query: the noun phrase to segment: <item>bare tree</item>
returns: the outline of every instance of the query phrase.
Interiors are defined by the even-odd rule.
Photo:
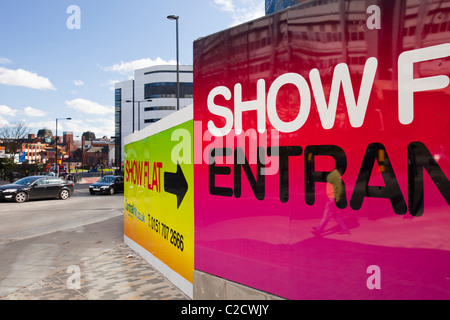
[[[7,126],[3,126],[5,127],[0,128],[0,139],[4,147],[5,145],[5,153],[10,155],[12,159],[21,149],[22,144],[26,141],[31,130],[25,122],[15,122]]]

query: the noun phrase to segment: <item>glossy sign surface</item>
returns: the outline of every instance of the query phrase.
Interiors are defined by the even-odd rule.
[[[450,299],[450,86],[450,1],[408,1],[385,1],[369,6],[366,1],[312,1],[200,39],[194,43],[194,93],[195,269],[289,299]]]
[[[192,278],[194,258],[194,231],[193,196],[193,167],[190,152],[182,150],[191,150],[193,132],[192,109],[184,108],[180,113],[167,117],[155,124],[126,137],[125,142],[124,191],[124,235],[138,245],[144,258],[147,253],[159,260],[150,259],[151,263],[157,267],[161,272],[187,294],[191,296],[192,288]]]

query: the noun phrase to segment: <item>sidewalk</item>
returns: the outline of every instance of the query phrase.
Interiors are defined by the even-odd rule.
[[[189,297],[185,295],[146,261],[125,244],[121,244],[117,247],[93,258],[82,261],[78,264],[80,268],[80,289],[68,289],[67,283],[69,278],[74,273],[67,273],[67,269],[56,270],[54,274],[42,280],[0,298],[0,300],[189,300]]]
[[[10,293],[0,294],[0,300],[189,300],[191,299],[175,286],[150,264],[124,243],[122,237],[112,249],[102,249],[101,254],[93,255],[88,258],[83,258],[79,261],[75,260],[69,263],[80,267],[80,289],[68,289],[67,281],[74,273],[67,273],[68,265],[59,264],[56,268],[51,267],[46,269],[52,269],[50,275],[31,284],[24,280],[24,287]],[[76,186],[87,188],[88,184],[98,181],[98,177],[87,177]],[[78,238],[74,238],[74,243],[79,242],[84,245]],[[39,243],[47,243],[46,239],[42,238]],[[0,180],[0,185],[9,183]],[[77,252],[76,243],[73,250]]]

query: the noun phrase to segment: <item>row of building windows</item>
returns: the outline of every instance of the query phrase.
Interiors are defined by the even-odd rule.
[[[321,42],[325,43],[326,42],[338,42],[342,41],[342,33],[338,32],[309,32],[303,31],[303,32],[293,35],[295,39],[311,41]],[[350,36],[351,40],[355,41],[360,40],[364,40],[365,37],[363,32],[353,32]]]
[[[115,99],[116,105],[117,107],[117,102],[119,101],[120,103],[121,99],[121,89],[116,89],[115,92]]]
[[[344,39],[341,32],[331,32],[309,31],[303,31],[301,32],[294,32],[290,33],[290,38],[297,40],[311,41],[325,43],[336,42],[340,42]],[[259,49],[271,45],[271,38],[263,38],[257,41],[252,42],[247,45],[247,43],[243,43],[239,45],[233,46],[230,50],[231,54],[235,55],[240,53],[247,54],[248,50],[252,50]],[[366,37],[364,32],[349,32],[349,41],[364,41]]]
[[[115,159],[116,163],[121,163],[121,107],[122,93],[121,89],[115,89],[115,138],[116,136],[115,143]]]
[[[332,57],[316,59],[309,58],[311,59],[302,58],[302,62],[310,66],[310,68],[317,68],[321,69],[334,68],[338,64],[342,62],[341,56],[334,56]],[[256,74],[265,72],[270,70],[271,64],[266,62],[249,66],[248,69],[249,74]],[[365,65],[368,58],[367,55],[350,55],[348,58],[348,62],[353,66],[357,65],[361,66]]]
[[[267,15],[286,8],[295,4],[299,3],[299,0],[266,0],[265,3],[265,11],[266,15]]]
[[[154,74],[159,73],[165,73],[163,74],[172,73],[177,73],[177,71],[175,70],[157,70],[153,71],[145,72],[144,75]],[[180,75],[181,74],[183,73],[186,74],[193,74],[193,71],[179,70]]]
[[[436,33],[450,31],[450,22],[445,21],[441,23],[429,23],[424,25],[423,28],[423,34],[425,35],[433,33]],[[417,27],[416,25],[404,28],[403,33],[404,36],[411,36],[415,35]]]
[[[326,32],[324,31],[312,31],[292,32],[290,35],[293,39],[298,40],[311,41],[324,43],[337,42],[343,41],[343,37],[342,33],[338,31],[333,31],[337,29],[334,24],[332,26],[334,30]],[[271,38],[263,38],[253,42],[236,45],[231,48],[231,54],[247,53],[249,49],[253,50],[265,47],[271,45]],[[431,24],[431,23],[424,25],[423,30],[424,35],[435,33],[450,31],[450,22],[445,21],[445,22],[437,24]],[[366,33],[361,31],[354,32],[350,31],[348,34],[348,40],[353,41],[366,41]],[[415,35],[416,30],[416,26],[413,26],[404,28],[404,36],[410,36]]]
[[[151,83],[145,84],[144,89],[144,93],[145,99],[164,98],[177,98],[177,82],[158,82],[156,83]],[[193,83],[180,83],[180,98],[193,98]]]
[[[335,3],[339,0],[324,0],[310,1],[302,0],[304,1],[298,0],[266,0],[265,3],[265,11],[266,15],[285,9],[296,4],[303,2],[303,6],[302,7],[303,9],[315,6],[327,5],[328,4]]]
[[[155,118],[153,119],[146,119],[145,118],[144,123],[154,123],[160,120],[160,118]]]
[[[152,111],[169,110],[176,110],[176,106],[160,106],[156,107],[148,107],[144,108],[144,111]]]

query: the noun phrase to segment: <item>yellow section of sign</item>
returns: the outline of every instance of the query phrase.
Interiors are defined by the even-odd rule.
[[[193,121],[188,121],[178,126],[171,128],[125,146],[125,197],[124,234],[191,283],[194,266],[194,213],[193,190],[193,166],[192,159],[187,160],[177,157],[177,152],[172,152],[183,144],[191,149],[192,139]],[[190,141],[172,141],[172,133],[176,130],[186,133],[185,138]]]

